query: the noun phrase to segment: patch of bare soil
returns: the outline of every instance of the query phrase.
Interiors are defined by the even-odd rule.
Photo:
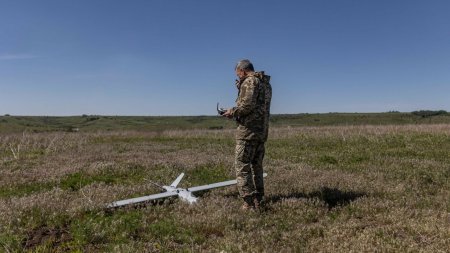
[[[22,246],[26,249],[32,249],[40,245],[45,244],[53,248],[66,242],[70,241],[72,238],[69,231],[68,231],[67,227],[60,227],[52,228],[44,226],[33,229],[27,233],[27,238],[22,242]]]

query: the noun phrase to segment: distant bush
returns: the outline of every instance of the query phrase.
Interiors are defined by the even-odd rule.
[[[93,121],[101,119],[99,118],[101,117],[94,116],[90,116],[86,118],[86,121]]]
[[[444,110],[435,111],[429,110],[421,110],[419,111],[413,111],[412,114],[417,116],[421,116],[423,118],[435,116],[442,115],[448,115],[448,112]]]
[[[10,115],[11,114],[6,114],[3,116],[9,117]]]

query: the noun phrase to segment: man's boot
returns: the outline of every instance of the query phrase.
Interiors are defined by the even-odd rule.
[[[244,203],[241,208],[243,210],[253,210],[255,208],[254,203],[253,197],[251,196],[247,197],[243,197]]]
[[[258,194],[254,196],[254,207],[259,210],[262,210],[264,207],[264,200],[263,195]]]

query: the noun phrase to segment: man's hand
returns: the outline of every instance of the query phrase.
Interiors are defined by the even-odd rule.
[[[221,116],[226,117],[230,119],[233,118],[232,113],[232,108],[228,108],[230,109],[226,109],[228,110]]]

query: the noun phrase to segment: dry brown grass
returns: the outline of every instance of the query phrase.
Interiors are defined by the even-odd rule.
[[[269,173],[266,181],[268,209],[262,213],[246,213],[239,211],[240,201],[234,186],[205,193],[198,205],[189,206],[174,198],[158,204],[105,212],[103,208],[109,202],[123,198],[159,192],[144,180],[145,178],[169,184],[182,170],[188,174],[181,186],[211,182],[233,177],[233,130],[200,130],[144,132],[52,133],[1,134],[0,142],[0,251],[13,252],[25,249],[39,251],[66,251],[70,250],[132,252],[140,251],[155,252],[183,251],[226,252],[369,252],[378,251],[447,252],[450,247],[450,124],[434,125],[309,127],[271,129],[264,169]],[[10,147],[20,151],[14,155]]]

